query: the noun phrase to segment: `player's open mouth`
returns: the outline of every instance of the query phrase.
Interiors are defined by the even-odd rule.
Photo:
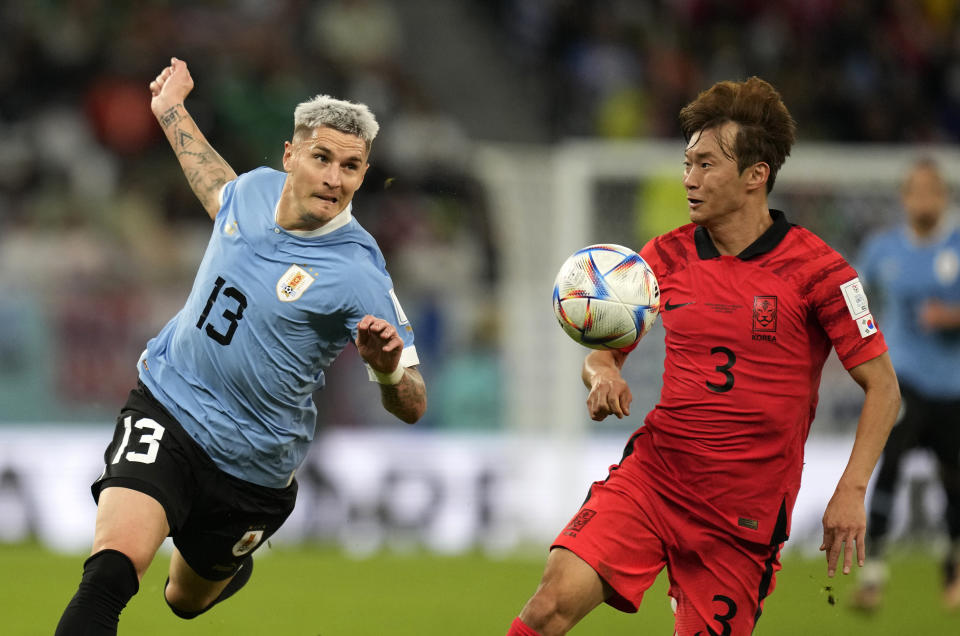
[[[315,197],[328,202],[335,204],[338,202],[338,198],[332,196],[316,194]]]
[[[699,206],[702,202],[702,200],[690,198],[688,198],[688,203],[691,208]]]

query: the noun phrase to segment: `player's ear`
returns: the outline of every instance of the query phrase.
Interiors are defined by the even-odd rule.
[[[284,151],[282,161],[283,167],[285,171],[289,172],[291,169],[293,161],[293,156],[295,147],[292,141],[284,141]]]
[[[752,190],[760,188],[766,189],[766,184],[769,178],[770,172],[769,164],[765,162],[759,162],[754,164],[746,169],[746,182],[748,189]]]

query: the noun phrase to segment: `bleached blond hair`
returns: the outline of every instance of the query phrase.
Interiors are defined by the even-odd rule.
[[[336,99],[328,95],[319,95],[309,100],[301,103],[296,108],[294,114],[294,136],[302,135],[309,136],[316,127],[326,126],[347,134],[355,135],[363,139],[368,151],[379,130],[379,125],[370,109],[364,104]]]

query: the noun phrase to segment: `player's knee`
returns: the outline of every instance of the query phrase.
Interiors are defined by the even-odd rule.
[[[127,603],[140,588],[140,580],[130,558],[122,552],[115,550],[101,550],[83,562],[83,576],[80,580],[80,586],[74,599],[74,603],[81,607],[86,607],[118,616]]]
[[[105,549],[94,554],[85,561],[81,586],[109,591],[118,599],[122,599],[124,604],[137,593],[139,586],[139,578],[135,567],[131,560],[124,553],[111,549]]]
[[[57,628],[57,634],[73,634],[84,625],[94,624],[108,626],[117,624],[121,612],[128,602],[139,590],[139,579],[134,565],[126,555],[116,550],[108,549],[95,553],[85,561],[82,578],[78,590],[65,611]]]
[[[165,600],[173,613],[181,618],[191,619],[207,611],[217,604],[229,598],[246,585],[252,575],[253,567],[253,559],[249,555],[244,560],[235,574],[223,585],[209,585],[206,590],[188,589],[173,582],[168,578],[163,591]]]
[[[213,603],[216,599],[216,592],[207,597],[186,594],[181,588],[172,583],[168,580],[163,591],[165,601],[172,612],[177,616],[184,619],[191,619],[205,612]]]

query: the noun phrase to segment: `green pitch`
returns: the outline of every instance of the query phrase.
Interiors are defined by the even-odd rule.
[[[261,549],[253,579],[236,597],[193,621],[180,621],[169,612],[159,592],[166,576],[167,557],[161,555],[149,571],[138,594],[123,613],[120,634],[144,636],[175,634],[213,636],[261,635],[302,636],[428,636],[432,634],[502,635],[538,582],[544,558],[541,553],[495,560],[482,556],[383,555],[356,561],[330,549]],[[960,614],[949,614],[940,607],[939,568],[930,556],[904,553],[891,562],[893,574],[885,607],[875,616],[862,616],[846,605],[853,581],[849,578],[826,579],[823,561],[787,558],[755,636],[901,635],[906,634],[943,635],[960,634]],[[51,636],[61,611],[79,582],[83,556],[56,555],[33,545],[0,545],[0,634],[15,636]],[[672,635],[672,619],[663,575],[647,595],[638,615],[623,614],[603,606],[571,632],[579,636]]]

